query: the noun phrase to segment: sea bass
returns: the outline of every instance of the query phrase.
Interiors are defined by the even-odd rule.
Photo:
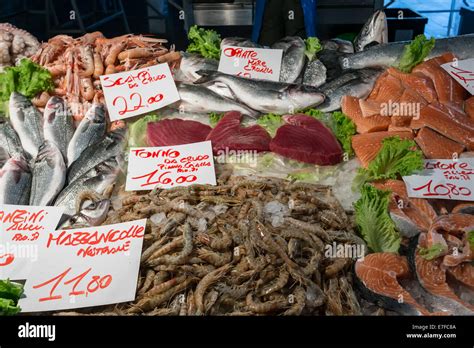
[[[67,150],[67,162],[69,166],[76,160],[87,147],[101,140],[106,130],[106,110],[104,104],[93,104],[79,124],[70,141]]]
[[[107,159],[99,163],[70,184],[59,194],[53,206],[63,207],[65,209],[64,214],[68,215],[72,215],[76,214],[76,201],[84,191],[91,191],[100,195],[114,183],[120,171],[120,161],[114,156]]]
[[[270,47],[273,49],[283,49],[283,54],[280,75],[280,82],[287,83],[294,83],[300,75],[305,65],[306,59],[305,52],[306,46],[304,41],[299,37],[285,37],[277,42]]]
[[[232,92],[236,99],[247,105],[253,109],[265,113],[287,114],[299,110],[318,105],[324,101],[324,95],[316,88],[309,86],[282,83],[269,81],[248,79],[213,71],[200,71],[201,78],[194,83],[199,84],[213,84],[217,82],[225,84]]]
[[[347,55],[339,58],[339,63],[342,69],[360,69],[368,67],[385,67],[397,65],[405,46],[411,42],[393,42],[374,46],[362,51],[351,55]],[[426,59],[432,58],[443,54],[447,52],[451,52],[460,60],[466,59],[474,57],[474,34],[469,34],[450,38],[436,39],[435,46]]]
[[[318,87],[322,85],[326,82],[326,76],[327,70],[323,63],[317,59],[312,60],[314,61],[309,62],[306,66],[303,78],[303,84],[315,87]]]
[[[31,172],[27,162],[23,157],[17,157],[15,158],[10,158],[0,171],[0,204],[24,205],[28,205],[29,201],[31,182]]]
[[[386,15],[382,10],[375,11],[373,14],[364,25],[362,29],[354,41],[354,48],[356,52],[362,51],[371,45],[376,44],[383,44],[388,43],[388,29]]]
[[[44,123],[43,128],[45,140],[48,140],[56,145],[65,160],[67,159],[67,151],[69,143],[74,133],[73,117],[69,111],[65,100],[55,96],[53,96],[48,101],[45,107],[44,114],[43,113]]]
[[[219,62],[217,60],[205,58],[197,54],[192,54],[184,52],[181,52],[181,56],[182,56],[180,64],[179,71],[180,76],[178,78],[179,81],[188,82],[193,82],[200,77],[197,73],[197,71],[202,70],[217,70]]]
[[[238,111],[245,115],[256,117],[258,113],[248,107],[228,98],[226,98],[210,90],[203,86],[184,84],[181,83],[177,85],[181,100],[169,107],[171,107],[191,113],[195,112],[200,113],[217,112],[219,113],[231,111]]]
[[[7,150],[4,148],[0,146],[0,169],[7,163],[10,158],[10,156]]]
[[[367,69],[364,69],[347,72],[339,77],[321,86],[320,89],[326,96],[326,101],[316,108],[324,112],[331,112],[340,109],[342,96],[348,95],[359,98],[366,98],[372,90],[376,80],[383,71],[380,69],[365,68]]]
[[[100,163],[111,157],[115,156],[122,152],[124,144],[124,139],[126,130],[123,128],[119,128],[114,131],[109,133],[100,141],[86,148],[78,158],[73,162],[69,168],[67,176],[67,182],[71,183],[96,166]]]
[[[25,152],[34,159],[36,156],[39,148],[44,140],[42,121],[42,115],[31,102],[31,101],[24,96],[16,92],[13,92],[10,97],[9,105],[11,122],[14,129],[18,135]]]
[[[0,146],[7,152],[10,157],[19,156],[23,155],[24,153],[21,143],[20,139],[8,120],[5,118],[0,116]]]
[[[66,167],[63,156],[55,143],[45,140],[45,142],[40,146],[38,154],[32,166],[32,180],[30,200],[30,205],[37,206],[46,206],[52,204],[55,198],[64,187],[66,178]]]
[[[110,207],[111,203],[109,199],[102,199],[98,200],[94,200],[85,202],[79,207],[79,212],[72,216],[66,220],[61,224],[58,229],[70,229],[90,227],[94,226],[98,226],[102,224],[105,220]]]

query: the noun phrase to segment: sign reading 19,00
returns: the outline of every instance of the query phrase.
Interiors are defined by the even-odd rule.
[[[121,73],[100,76],[101,83],[103,90],[111,121],[114,121],[138,115],[155,110],[159,109],[180,99],[177,89],[170,70],[168,64],[160,64],[153,66]]]

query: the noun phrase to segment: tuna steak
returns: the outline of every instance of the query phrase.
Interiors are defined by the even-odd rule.
[[[265,129],[258,125],[243,127],[241,125],[242,114],[236,111],[232,111],[225,114],[223,118],[218,123],[214,129],[210,132],[206,139],[212,141],[213,150],[215,154],[219,154],[222,151],[235,150],[263,152],[268,151],[271,138]]]
[[[270,143],[270,150],[283,156],[303,162],[321,165],[333,165],[339,163],[342,158],[342,148],[335,137],[328,128],[319,121],[309,116],[302,114],[282,116],[286,124],[278,128],[275,136]]]
[[[147,127],[147,134],[148,144],[151,146],[169,146],[193,143],[205,141],[212,128],[208,126],[196,121],[177,119],[165,119],[160,121],[149,123]]]

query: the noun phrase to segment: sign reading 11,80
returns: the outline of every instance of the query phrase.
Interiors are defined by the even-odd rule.
[[[180,98],[168,64],[159,64],[153,66],[121,73],[100,76],[101,84],[103,89],[104,95],[111,121],[116,121],[156,110],[179,100]]]

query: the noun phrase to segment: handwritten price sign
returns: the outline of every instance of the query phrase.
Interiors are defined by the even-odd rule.
[[[63,213],[63,209],[56,207],[40,207],[30,206],[0,205],[0,279],[10,278],[16,280],[26,279],[30,274],[32,267],[39,260],[42,245],[47,237],[47,231],[55,229]]]
[[[143,238],[145,231],[146,219],[119,224],[74,230],[60,230],[48,233],[44,246],[44,256],[35,265],[25,285],[25,292],[26,298],[20,300],[20,305],[25,312],[45,311],[96,306],[135,300],[136,284],[138,275]]]
[[[212,147],[210,141],[166,147],[157,147],[133,148],[130,150],[126,186],[126,191],[152,190],[154,187],[169,188],[180,186],[188,186],[194,184],[207,184],[216,185],[216,181]]]
[[[109,113],[111,121],[114,121],[138,115],[156,110],[173,103],[180,99],[179,95],[170,70],[168,64],[161,64],[150,67],[121,73],[100,76],[101,83]]]
[[[253,79],[261,79],[273,81],[279,81],[281,65],[283,50],[279,49],[269,49],[253,48],[230,46],[223,46],[218,71],[225,73]]]
[[[406,185],[409,197],[413,197],[433,199],[444,199],[474,201],[474,159],[466,158],[467,159],[447,160],[425,160],[425,168],[420,174],[402,177]]]
[[[447,71],[451,76],[467,90],[472,94],[474,94],[474,58],[463,60],[458,60],[448,63],[441,65],[441,67]]]

